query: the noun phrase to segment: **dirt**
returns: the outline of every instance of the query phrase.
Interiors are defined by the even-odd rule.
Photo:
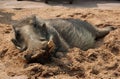
[[[0,9],[0,79],[120,79],[120,9],[89,9],[70,8],[60,7],[41,7],[43,8],[35,9]],[[51,18],[77,18],[82,20],[87,21],[95,26],[100,28],[108,26],[112,26],[116,28],[115,30],[111,31],[108,35],[101,39],[97,40],[96,44],[93,48],[86,51],[83,51],[77,48],[72,48],[67,54],[67,55],[59,59],[57,58],[53,58],[53,61],[46,64],[34,63],[27,63],[27,62],[24,58],[24,52],[21,52],[17,49],[15,47],[12,43],[11,40],[13,36],[12,26],[12,22],[13,23],[22,18],[31,15],[34,14],[46,19]]]

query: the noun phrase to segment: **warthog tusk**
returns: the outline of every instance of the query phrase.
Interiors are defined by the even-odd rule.
[[[50,49],[49,52],[53,51],[55,49],[55,45],[53,41],[54,40],[50,40],[48,43],[48,48]]]

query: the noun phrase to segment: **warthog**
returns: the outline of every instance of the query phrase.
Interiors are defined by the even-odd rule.
[[[109,33],[113,28],[114,27],[108,27],[102,28],[100,29],[93,26],[87,22],[77,19],[67,18],[69,19],[60,19],[62,18],[56,19],[43,19],[37,16],[33,15],[33,16],[28,17],[21,20],[15,24],[13,24],[13,27],[15,36],[12,40],[16,47],[20,49],[21,51],[30,50],[33,52],[31,53],[35,53],[35,51],[33,50],[38,49],[43,50],[49,52],[49,53],[52,52],[56,53],[57,52],[66,52],[71,48],[75,47],[79,48],[83,50],[86,50],[93,47],[95,43],[95,40],[99,38],[103,37]],[[34,54],[30,54],[30,56],[25,58],[27,58],[28,59]]]

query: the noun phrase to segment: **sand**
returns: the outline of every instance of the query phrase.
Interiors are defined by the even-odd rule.
[[[44,7],[37,9],[0,9],[0,79],[120,79],[120,10],[119,8],[113,9],[87,9],[60,7],[54,7],[50,6],[52,7]],[[31,15],[35,14],[45,19],[52,18],[77,18],[82,20],[87,21],[96,27],[100,27],[100,28],[108,26],[112,26],[116,28],[115,30],[111,31],[108,35],[101,39],[99,39],[94,47],[86,51],[83,51],[77,48],[73,48],[68,52],[66,56],[60,59],[54,59],[54,61],[46,64],[34,63],[32,63],[28,64],[24,58],[24,52],[21,52],[17,49],[16,48],[11,41],[11,40],[13,36],[12,25],[15,21],[27,16]]]

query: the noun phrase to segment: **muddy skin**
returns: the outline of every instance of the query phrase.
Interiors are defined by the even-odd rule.
[[[71,48],[75,47],[79,48],[83,50],[86,50],[93,47],[95,43],[95,40],[105,36],[106,35],[112,30],[113,30],[113,27],[106,27],[101,29],[97,28],[96,28],[87,22],[79,20],[80,19],[71,19],[73,18],[65,19],[49,19],[45,20],[40,18],[40,17],[34,15],[29,17],[28,17],[21,20],[18,23],[14,24],[13,23],[13,28],[15,37],[12,40],[12,41],[16,47],[22,51],[28,51],[28,52],[25,56],[26,60],[31,61],[31,60],[36,61],[36,59],[42,58],[40,57],[42,56],[46,58],[50,58],[49,57],[54,55],[54,56],[59,55],[55,52],[62,52],[62,54],[64,54]],[[44,62],[43,59],[42,62]],[[58,57],[60,56],[56,56]],[[40,52],[41,51],[43,52]]]

